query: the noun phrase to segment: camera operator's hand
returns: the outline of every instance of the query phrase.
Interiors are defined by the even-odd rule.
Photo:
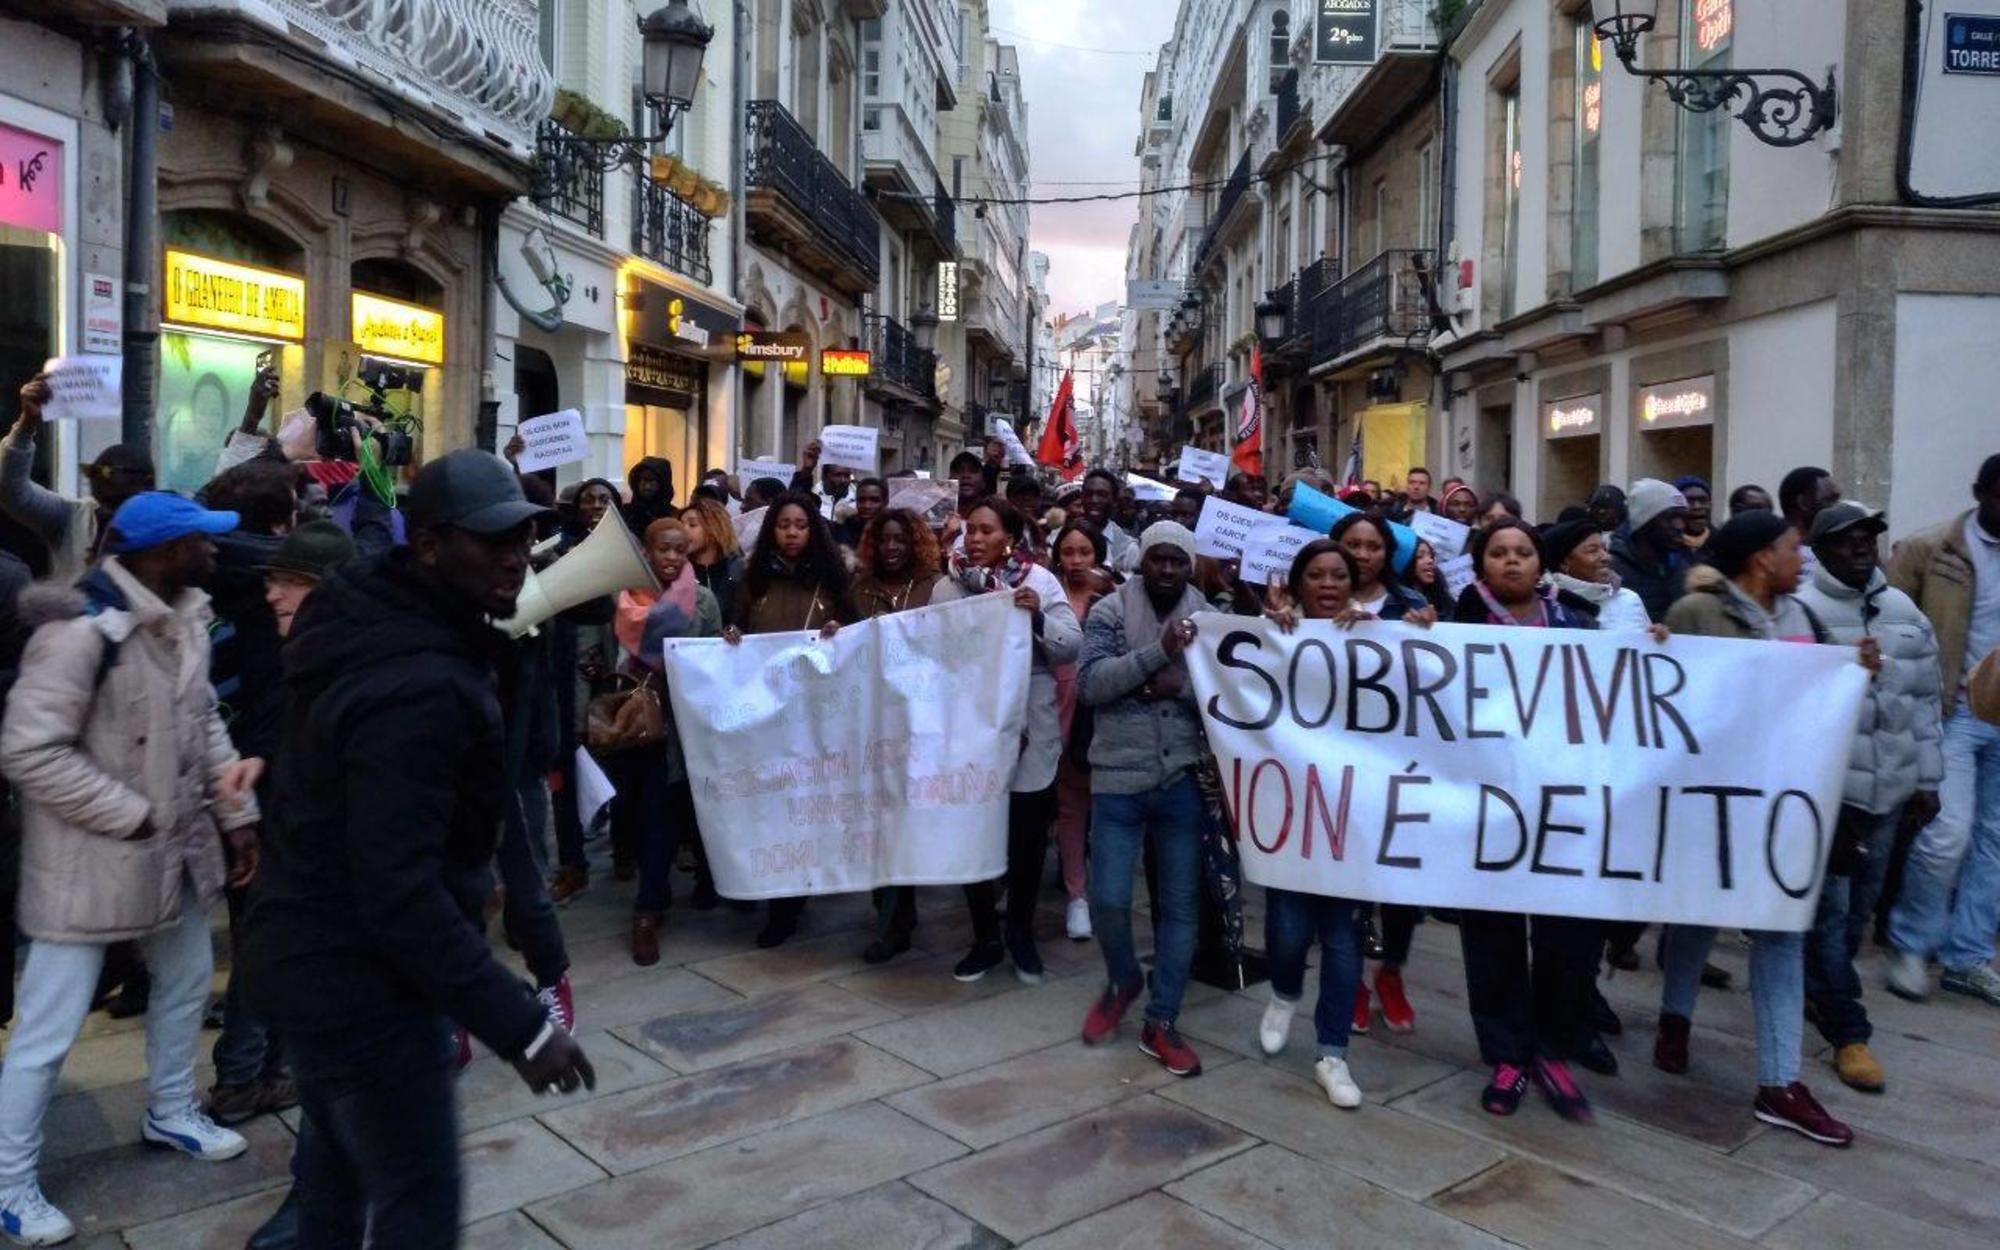
[[[28,437],[34,437],[43,423],[43,408],[53,395],[45,374],[39,373],[21,388],[19,412],[14,429]]]
[[[258,369],[250,388],[240,429],[247,434],[256,434],[270,405],[279,395],[281,386],[278,371],[274,365],[266,364]]]
[[[539,1096],[553,1087],[563,1093],[573,1093],[580,1085],[587,1090],[595,1090],[595,1071],[581,1047],[569,1033],[559,1027],[550,1026],[552,1031],[532,1057],[525,1055],[513,1061],[514,1068],[531,1090]]]

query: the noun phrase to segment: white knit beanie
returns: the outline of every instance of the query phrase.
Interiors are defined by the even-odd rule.
[[[1140,536],[1139,549],[1142,557],[1155,546],[1168,545],[1181,549],[1192,563],[1195,558],[1195,543],[1193,534],[1184,526],[1169,519],[1156,522],[1145,529]]]

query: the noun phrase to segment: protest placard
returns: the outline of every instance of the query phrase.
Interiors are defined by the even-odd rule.
[[[122,357],[117,355],[84,354],[48,359],[42,368],[52,395],[42,412],[45,420],[87,420],[120,418],[122,403]]]
[[[1128,471],[1126,475],[1126,483],[1132,489],[1137,500],[1149,502],[1169,502],[1174,498],[1175,492],[1173,488],[1155,480]]]
[[[958,489],[956,481],[935,481],[911,478],[892,479],[886,507],[890,510],[910,510],[933,530],[940,530],[957,509]]]
[[[1187,661],[1249,882],[1310,893],[1414,905],[1786,931],[1810,928],[1842,798],[1849,743],[1869,677],[1849,648],[1678,636],[1661,646],[1639,635],[1440,624],[1425,630],[1397,622],[1365,622],[1345,632],[1324,621],[1304,621],[1289,635],[1267,620],[1203,613]],[[1771,732],[1773,707],[1812,735]]]
[[[1274,578],[1281,583],[1286,580],[1297,552],[1310,542],[1326,537],[1325,533],[1280,522],[1277,526],[1261,527],[1245,542],[1240,563],[1239,578],[1247,584],[1259,587],[1268,586]]]
[[[1414,512],[1408,519],[1409,526],[1418,538],[1429,543],[1437,559],[1441,562],[1467,553],[1471,532],[1469,527],[1440,514],[1428,512]]]
[[[1015,466],[1032,467],[1035,462],[1026,450],[1008,419],[994,415],[991,419],[991,435],[1001,440],[1005,449],[1005,464],[1010,467]]]
[[[1177,475],[1178,480],[1186,482],[1209,481],[1219,490],[1225,485],[1229,466],[1229,458],[1224,454],[1186,445],[1181,448]]]
[[[753,635],[732,646],[718,639],[674,639],[665,644],[667,683],[708,858],[719,893],[738,900],[859,891],[882,885],[938,885],[990,880],[1006,870],[1009,787],[1025,719],[1031,641],[1028,614],[1015,610],[1008,596],[991,595],[894,614],[844,628],[830,641],[805,633]]]
[[[1295,524],[1326,535],[1341,518],[1361,510],[1321,492],[1301,481],[1293,489],[1293,494],[1288,510],[1288,517]],[[1406,525],[1388,521],[1389,537],[1393,544],[1392,565],[1398,574],[1406,572],[1415,550],[1418,535]]]
[[[1451,597],[1455,600],[1474,581],[1476,575],[1470,553],[1446,559],[1440,559],[1438,563],[1438,573]]]
[[[589,831],[599,814],[617,795],[613,784],[586,747],[580,746],[576,750],[574,764],[576,788],[575,800],[578,819],[582,828]]]
[[[1285,527],[1285,518],[1246,506],[1229,502],[1217,496],[1205,498],[1194,534],[1197,554],[1222,559],[1236,559],[1242,556],[1245,544],[1255,534],[1264,529]]]
[[[731,518],[741,551],[747,555],[753,550],[768,511],[768,507],[761,507],[756,509],[742,512]]]
[[[780,461],[743,458],[738,460],[736,473],[739,489],[747,487],[751,482],[764,478],[774,478],[789,486],[797,471],[796,465]]]
[[[877,466],[879,430],[873,427],[845,425],[828,425],[821,430],[818,436],[822,449],[820,464],[847,467],[863,473],[873,474]]]
[[[582,416],[578,409],[565,410],[531,418],[518,424],[518,433],[525,445],[517,461],[518,470],[523,473],[535,472],[581,461],[586,457],[588,446]]]

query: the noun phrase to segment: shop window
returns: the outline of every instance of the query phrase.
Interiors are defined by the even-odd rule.
[[[1722,248],[1725,244],[1728,194],[1729,115],[1726,110],[1698,113],[1677,109],[1678,138],[1676,224],[1678,251],[1689,252]],[[1734,0],[1682,0],[1681,64],[1688,68],[1711,70],[1726,68],[1730,64]]]
[[[1599,272],[1600,135],[1602,123],[1604,47],[1587,21],[1578,21],[1575,28],[1575,80],[1574,145],[1572,168],[1571,290],[1580,289],[1596,284]]]

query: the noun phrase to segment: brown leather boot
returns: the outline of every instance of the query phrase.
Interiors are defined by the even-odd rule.
[[[658,963],[660,956],[660,931],[664,923],[663,912],[635,912],[631,932],[631,951],[634,962],[640,966],[652,966]]]

